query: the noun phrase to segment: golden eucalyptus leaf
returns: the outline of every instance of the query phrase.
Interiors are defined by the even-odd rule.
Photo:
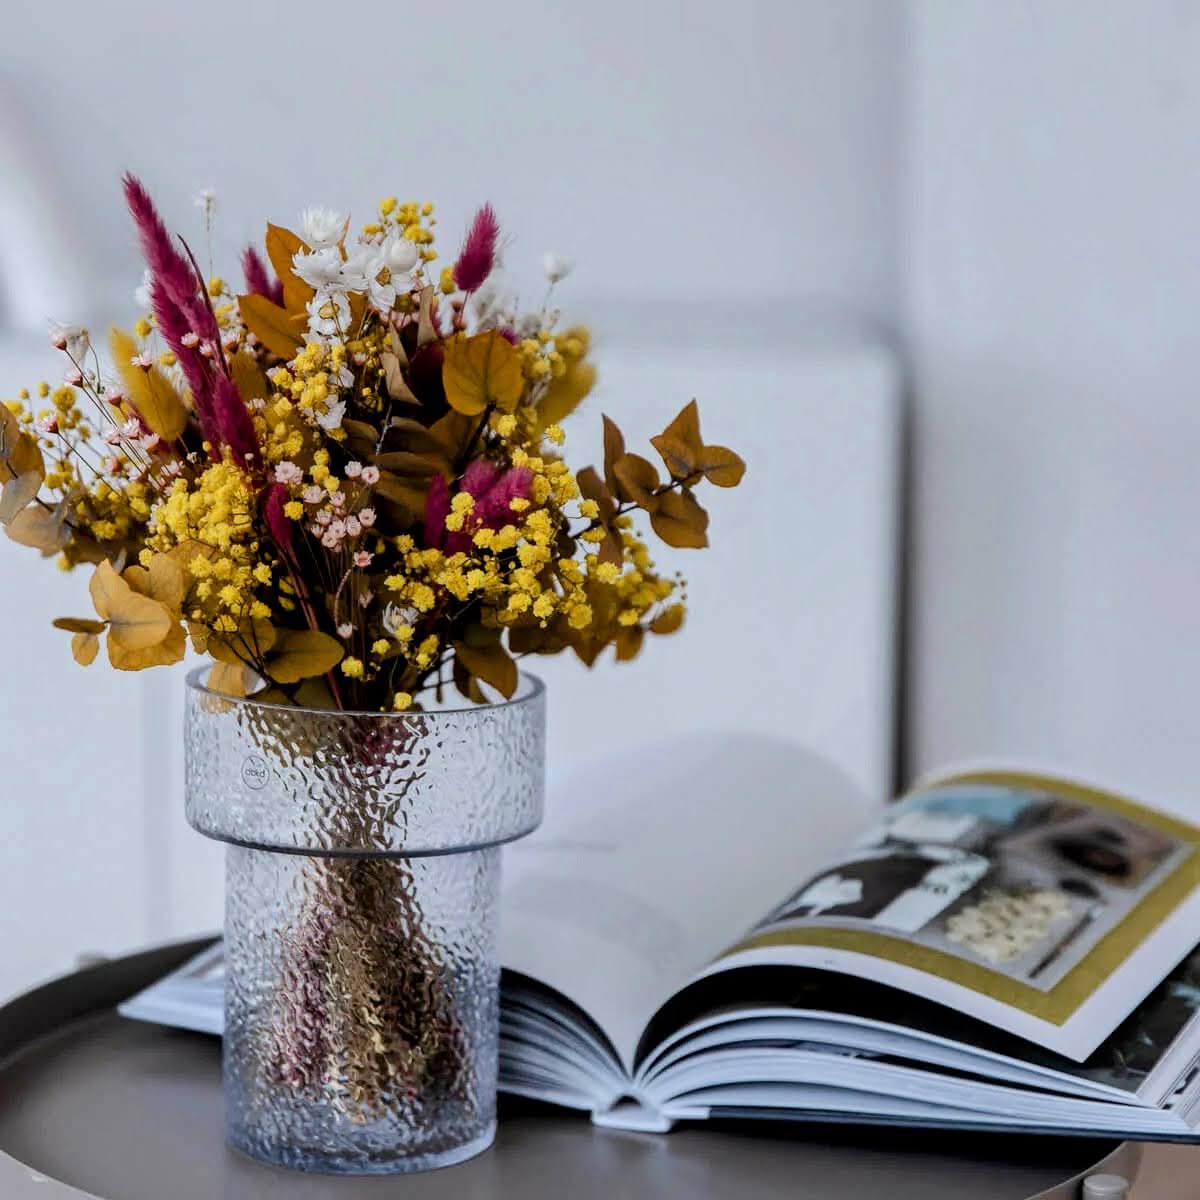
[[[470,674],[495,688],[506,698],[512,697],[519,679],[516,664],[498,638],[489,645],[473,646],[464,641],[458,641],[454,643],[456,657]]]
[[[416,518],[424,512],[428,487],[428,480],[418,480],[411,477],[401,477],[387,471],[382,471],[374,490],[390,502],[400,505]]]
[[[37,549],[45,558],[57,553],[67,543],[68,531],[65,522],[65,511],[62,504],[52,512],[32,503],[26,507],[5,526],[5,532],[12,541]]]
[[[295,274],[293,264],[294,255],[301,251],[309,253],[311,248],[291,230],[268,223],[265,241],[266,251],[273,268],[282,285],[284,306],[290,314],[301,314],[316,292]]]
[[[477,679],[470,673],[462,662],[456,656],[452,668],[452,677],[455,685],[460,694],[474,703],[482,704],[487,703],[488,698],[483,692]]]
[[[703,448],[703,444],[700,428],[698,407],[694,398],[675,417],[659,436],[680,442],[687,448],[693,458],[698,457]],[[651,443],[657,446],[657,437]]]
[[[650,623],[650,631],[657,635],[669,635],[679,630],[684,623],[685,609],[682,604],[673,604],[658,614]]]
[[[161,602],[177,617],[183,604],[185,592],[184,572],[177,560],[165,553],[153,554],[148,568],[138,565],[128,567],[122,574],[122,578],[135,592]]]
[[[131,335],[115,326],[109,332],[109,348],[128,403],[141,419],[154,433],[167,442],[173,442],[181,436],[187,426],[188,410],[182,398],[165,374],[155,365],[148,369],[135,365],[132,360],[140,353],[137,344]]]
[[[427,479],[446,469],[449,465],[441,455],[418,454],[408,451],[391,451],[375,456],[374,463],[383,470],[392,471],[400,475]]]
[[[708,515],[688,490],[666,492],[661,498],[657,510],[651,514],[651,525],[658,537],[668,545],[677,548],[702,548],[708,545],[707,533]]]
[[[232,632],[207,631],[203,650],[197,645],[199,652],[206,652],[217,661],[229,665],[243,665],[246,658],[265,658],[275,646],[280,635],[278,630],[266,619],[244,620],[237,630]],[[196,632],[192,630],[193,644],[196,645]]]
[[[301,325],[284,309],[263,296],[255,294],[238,296],[239,313],[245,325],[269,351],[285,359],[291,359],[302,344]]]
[[[281,632],[267,661],[269,678],[279,684],[297,683],[302,680],[325,674],[338,664],[344,656],[343,647],[336,639],[322,632],[313,630],[287,630]]]
[[[163,642],[177,625],[168,609],[160,602],[137,592],[116,572],[107,560],[97,566],[88,588],[98,615],[108,623],[108,643],[111,660],[114,648],[131,652],[154,647]]]
[[[714,485],[728,488],[737,486],[741,481],[745,472],[745,462],[733,451],[723,446],[705,446],[696,464],[696,470]]]
[[[456,411],[471,416],[481,415],[491,403],[504,411],[511,412],[520,400],[524,387],[520,354],[503,335],[494,330],[471,336],[459,336],[447,342],[444,349],[443,382],[448,403]]]
[[[470,445],[476,431],[477,423],[461,412],[452,409],[429,428],[428,432],[445,450],[448,458],[453,462],[459,461]]]
[[[417,347],[421,348],[438,339],[438,332],[433,320],[432,312],[434,295],[432,285],[426,285],[419,294],[418,303],[419,307]]]
[[[75,632],[71,640],[71,648],[73,657],[80,665],[87,666],[91,664],[97,656],[100,644],[99,639],[95,633],[83,632]]]
[[[64,617],[65,618],[55,618],[52,622],[52,626],[58,629],[72,633],[95,634],[102,633],[106,627],[104,622],[92,619],[88,619]]]
[[[560,423],[572,414],[593,389],[596,377],[595,367],[589,363],[578,361],[569,363],[563,374],[552,379],[537,407],[538,428],[543,429],[552,424]]]
[[[0,524],[7,525],[34,500],[40,489],[44,474],[39,470],[30,470],[11,479],[0,488]]]
[[[651,463],[641,456],[633,453],[626,453],[616,460],[613,466],[613,475],[628,498],[649,513],[653,513],[658,510],[662,498],[653,494],[661,485],[657,471]]]
[[[17,416],[4,404],[0,402],[0,484],[6,483],[18,476],[37,470],[44,474],[43,456],[35,438],[21,430]]]
[[[115,669],[133,671],[174,664],[182,660],[186,650],[186,636],[182,625],[176,622],[161,641],[153,645],[132,649],[114,641],[111,629],[107,642],[109,662]]]

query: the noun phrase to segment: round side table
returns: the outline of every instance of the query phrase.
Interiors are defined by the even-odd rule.
[[[1020,1200],[1033,1196],[1078,1196],[1080,1176],[1103,1169],[1134,1177],[1138,1148],[1094,1141],[1011,1136],[850,1130],[791,1123],[764,1127],[756,1123],[700,1124],[661,1136],[599,1130],[579,1116],[528,1104],[502,1102],[500,1132],[494,1149],[467,1163],[425,1175],[360,1180],[296,1174],[254,1163],[224,1146],[219,1045],[215,1039],[124,1020],[113,1007],[194,955],[207,943],[195,941],[95,964],[19,997],[0,1009],[0,1196],[7,1200],[360,1200],[404,1195],[407,1200],[491,1200],[518,1195],[533,1200],[639,1200],[643,1197],[686,1196],[690,1200],[735,1196],[740,1200],[793,1195],[818,1200],[877,1194],[893,1200]]]

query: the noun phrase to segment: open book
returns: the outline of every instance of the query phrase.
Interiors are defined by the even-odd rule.
[[[665,1132],[677,1120],[740,1116],[1191,1139],[1200,1119],[1200,831],[1170,816],[1074,782],[1012,771],[973,771],[933,779],[891,805],[872,805],[833,767],[779,742],[745,738],[679,741],[629,755],[618,770],[585,769],[554,783],[546,823],[535,835],[506,849],[502,945],[501,1089],[589,1112],[598,1123]],[[125,1015],[219,1033],[222,1021],[220,945],[123,1006]]]

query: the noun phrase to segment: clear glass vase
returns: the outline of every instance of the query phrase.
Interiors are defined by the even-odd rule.
[[[497,913],[501,844],[531,832],[541,821],[544,786],[545,704],[541,682],[524,675],[512,700],[493,705],[397,714],[319,711],[231,698],[207,689],[204,669],[189,675],[185,737],[187,819],[199,832],[226,842],[226,1011],[223,1076],[230,1144],[256,1158],[296,1169],[353,1174],[392,1174],[449,1165],[484,1151],[494,1138],[498,1052]]]

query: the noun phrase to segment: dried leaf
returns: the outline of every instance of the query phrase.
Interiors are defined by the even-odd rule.
[[[651,440],[672,477],[681,480],[686,479],[697,470],[697,460],[690,447],[679,438],[666,434],[661,434]]]
[[[676,548],[702,548],[708,545],[706,531],[708,523],[708,515],[688,490],[666,493],[661,497],[657,511],[651,514],[651,525],[657,535],[667,544]]]
[[[41,470],[34,469],[12,478],[0,488],[0,524],[7,525],[32,502],[39,492],[43,478]]]
[[[613,473],[619,485],[628,498],[649,513],[654,513],[660,505],[660,498],[653,493],[661,486],[657,471],[649,461],[637,454],[627,453],[617,459],[613,466]]]
[[[310,247],[294,233],[284,228],[268,224],[265,242],[267,253],[277,276],[281,282],[285,309],[291,314],[301,314],[315,293],[313,289],[296,275],[293,268],[293,258],[298,251],[310,252]]]
[[[486,646],[471,646],[465,641],[454,642],[455,656],[472,675],[495,688],[506,698],[510,698],[517,688],[518,676],[516,664],[498,639]]]
[[[343,646],[333,637],[315,630],[289,630],[282,632],[267,662],[269,677],[277,683],[286,684],[325,674],[340,662],[344,654]]]
[[[482,704],[487,703],[487,697],[482,690],[477,679],[471,675],[463,663],[456,657],[453,663],[452,672],[453,680],[458,691],[466,698],[474,703]]]
[[[474,436],[478,423],[462,413],[452,409],[429,428],[428,432],[445,450],[450,461],[458,462],[466,451]]]
[[[156,646],[164,641],[174,628],[179,628],[166,607],[160,602],[137,592],[115,571],[109,562],[105,561],[98,565],[92,577],[89,588],[98,615],[108,623],[108,641],[111,659],[114,647],[128,651],[137,651]]]
[[[99,639],[95,633],[83,632],[76,632],[71,639],[71,647],[73,656],[80,665],[88,666],[95,660],[100,646]]]
[[[114,326],[109,333],[109,348],[129,404],[146,425],[165,442],[173,442],[181,436],[187,426],[188,412],[182,398],[165,374],[156,365],[147,369],[134,365],[132,359],[140,353],[133,336]]]
[[[52,621],[53,627],[72,633],[99,634],[103,632],[106,627],[104,622],[92,619],[70,618],[57,618]]]
[[[542,429],[551,424],[557,424],[572,414],[593,389],[597,370],[589,363],[577,361],[569,364],[565,372],[560,376],[552,379],[537,407],[538,426]]]
[[[182,624],[175,623],[165,638],[157,644],[138,649],[129,649],[113,641],[111,630],[107,643],[109,662],[115,669],[132,671],[173,664],[182,660],[186,650],[186,637]]]
[[[631,498],[622,494],[619,481],[614,474],[615,463],[626,454],[624,438],[619,428],[611,419],[603,415],[603,440],[605,481],[610,492],[627,500]]]
[[[650,623],[650,631],[657,635],[669,635],[679,630],[683,625],[685,613],[685,607],[681,604],[673,604],[658,614]]]
[[[397,358],[402,367],[408,366],[408,356],[401,339],[396,329],[392,328],[388,335],[387,342],[390,353]]]
[[[196,647],[200,653],[206,652],[217,661],[230,665],[243,665],[246,658],[264,658],[275,646],[280,635],[278,630],[267,620],[244,620],[236,632],[224,634],[210,632],[206,638],[204,648]],[[196,640],[193,630],[193,645]]]
[[[126,568],[121,577],[138,593],[163,603],[173,614],[178,615],[183,603],[185,587],[183,570],[177,561],[165,553],[157,553],[151,558],[149,568],[137,565]]]
[[[705,446],[696,465],[696,469],[711,483],[720,487],[734,487],[739,484],[745,473],[745,463],[735,452],[723,446]]]
[[[418,454],[407,451],[390,451],[374,457],[374,463],[382,469],[392,471],[400,475],[422,478],[429,478],[449,466],[441,455]]]
[[[490,331],[470,337],[460,336],[447,342],[444,349],[443,382],[448,403],[458,412],[472,416],[481,415],[491,403],[504,411],[512,411],[520,400],[524,387],[520,353],[499,332]]]
[[[703,447],[703,443],[700,430],[698,406],[694,399],[685,406],[659,436],[678,441],[686,447],[693,458],[698,457]],[[650,440],[657,446],[657,439]]]
[[[384,471],[375,487],[376,492],[392,502],[401,505],[415,518],[424,512],[428,487],[428,480],[416,481],[410,478],[402,478],[390,472]]]
[[[385,380],[388,392],[392,399],[408,404],[419,405],[420,401],[412,391],[404,377],[401,361],[396,355],[385,352],[381,357],[381,364],[384,368]]]
[[[241,663],[231,664],[216,661],[210,671],[207,680],[207,688],[226,696],[242,698],[247,695],[248,671]]]
[[[265,297],[255,294],[238,296],[239,311],[244,324],[268,350],[284,359],[291,359],[301,346],[300,324],[288,312]]]
[[[43,457],[35,439],[21,430],[17,417],[4,404],[0,402],[0,483],[6,483],[15,477],[36,470],[44,472]]]
[[[65,523],[65,514],[61,505],[55,511],[49,511],[37,505],[29,505],[24,509],[5,526],[6,534],[12,541],[37,549],[46,557],[57,553],[67,541],[68,532]]]
[[[264,399],[269,395],[270,386],[265,373],[254,358],[245,351],[240,351],[232,357],[230,365],[232,377],[242,399],[247,403],[256,399]]]
[[[644,639],[644,631],[639,625],[620,627],[615,639],[615,653],[617,661],[630,661],[636,657],[642,647]]]
[[[417,347],[421,348],[438,339],[438,334],[432,318],[433,292],[432,286],[428,285],[421,290],[419,297],[419,309]]]

